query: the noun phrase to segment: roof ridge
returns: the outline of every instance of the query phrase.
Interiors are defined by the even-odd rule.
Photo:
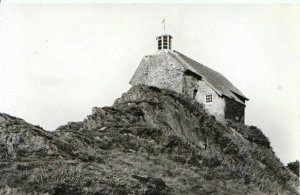
[[[173,54],[181,63],[186,68],[190,70],[200,76],[204,78],[205,78],[207,84],[210,84],[210,88],[211,87],[222,94],[230,98],[234,98],[237,101],[243,104],[245,103],[238,97],[235,94],[246,100],[250,100],[238,89],[224,76],[220,73],[192,59],[177,51],[173,50],[170,54]]]
[[[212,84],[206,79],[205,75],[201,74],[191,66],[182,58],[178,55],[178,53],[182,55],[181,53],[174,50],[176,52],[172,52],[175,54],[173,55],[176,55],[181,62],[182,63],[184,63],[184,65],[189,67],[190,68],[184,67],[187,69],[198,75],[202,77],[204,82],[208,84],[217,94],[222,95],[224,94],[219,90],[214,87],[213,84]],[[192,68],[193,70],[190,69]]]
[[[198,62],[195,60],[185,55],[178,51],[175,50],[173,51],[179,54],[184,56],[189,59],[202,66],[214,72],[223,76],[222,74],[216,71],[211,68],[209,68],[209,67],[202,64],[203,63]]]

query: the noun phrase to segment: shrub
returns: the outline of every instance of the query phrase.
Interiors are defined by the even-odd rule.
[[[287,166],[292,172],[298,176],[299,176],[299,162],[297,159],[296,161],[288,163]]]
[[[256,143],[260,145],[264,146],[268,148],[270,148],[270,142],[268,138],[263,134],[261,130],[254,126],[250,126],[249,130],[247,132],[248,136],[248,140]]]
[[[214,168],[220,165],[221,165],[221,161],[217,158],[219,157],[213,156],[208,156],[204,158],[203,159],[203,165],[210,168]]]
[[[251,142],[253,142],[259,145],[269,148],[271,148],[269,139],[265,136],[261,130],[254,126],[252,126],[248,127],[242,124],[240,124],[230,121],[228,121],[227,125],[235,129],[240,133],[242,134],[244,138]]]

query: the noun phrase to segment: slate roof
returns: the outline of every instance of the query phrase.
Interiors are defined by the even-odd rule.
[[[185,69],[189,70],[198,75],[202,77],[203,80],[207,82],[207,84],[215,90],[219,95],[223,95],[234,99],[238,102],[244,104],[244,100],[250,100],[238,89],[227,79],[221,74],[207,67],[188,57],[184,55],[179,52],[174,50],[175,51],[169,51],[168,53],[179,62],[180,62]]]

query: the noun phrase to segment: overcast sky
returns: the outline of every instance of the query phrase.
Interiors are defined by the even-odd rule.
[[[34,5],[0,5],[0,111],[22,118],[31,123],[40,125],[47,130],[53,130],[69,121],[81,121],[90,113],[93,106],[108,106],[130,88],[129,81],[144,55],[156,53],[156,36],[163,32],[161,20],[166,17],[166,32],[173,35],[173,48],[203,64],[223,74],[249,98],[246,109],[246,123],[260,128],[269,138],[276,153],[284,163],[299,159],[300,127],[300,16],[300,5],[223,5],[219,4],[185,5],[118,5],[100,4]]]

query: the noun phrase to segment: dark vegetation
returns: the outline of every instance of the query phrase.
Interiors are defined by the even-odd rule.
[[[294,170],[296,166],[294,163],[288,165],[289,169],[283,165],[275,155],[268,139],[257,127],[243,125],[229,121],[225,124],[219,122],[205,112],[202,106],[193,100],[172,92],[151,87],[139,86],[134,87],[117,100],[112,107],[99,108],[82,122],[72,122],[60,127],[54,132],[44,131],[41,127],[31,125],[20,119],[4,114],[0,114],[0,194],[44,193],[55,194],[201,194],[297,194],[298,178],[288,169]]]
[[[298,176],[299,176],[299,162],[297,159],[296,161],[288,163],[287,166],[292,172]]]

